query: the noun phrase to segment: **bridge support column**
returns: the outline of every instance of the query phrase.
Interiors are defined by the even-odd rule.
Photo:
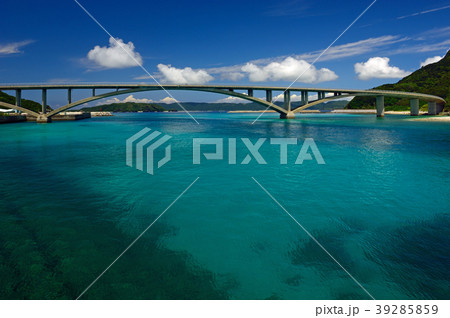
[[[318,92],[318,100],[324,99],[325,97],[325,92]]]
[[[248,89],[248,96],[253,97],[253,89]]]
[[[272,91],[270,90],[266,90],[266,101],[272,103]]]
[[[295,119],[295,113],[291,111],[287,112],[289,113],[280,113],[280,119]]]
[[[431,115],[436,115],[437,113],[437,109],[436,102],[428,102],[428,114]]]
[[[22,93],[21,89],[17,89],[16,92],[16,104],[15,102],[16,106],[22,107],[21,106],[21,91]],[[19,111],[15,110],[15,114],[16,113]]]
[[[47,89],[42,89],[42,113],[44,114],[46,113],[47,103]]]
[[[306,92],[305,91],[301,91],[301,104],[304,105],[305,103],[305,94]]]
[[[288,90],[287,89],[284,93],[284,108],[289,112],[287,113],[291,112],[291,104],[290,91]],[[294,116],[295,118],[295,115]]]
[[[418,116],[419,114],[419,99],[410,99],[410,106],[411,116]]]
[[[384,109],[385,111],[384,104],[384,96],[382,95],[376,97],[376,107],[377,117],[384,117]]]
[[[68,90],[68,104],[71,104],[72,102],[72,90],[70,87]]]

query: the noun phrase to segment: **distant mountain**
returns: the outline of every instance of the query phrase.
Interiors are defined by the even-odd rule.
[[[450,50],[444,58],[436,63],[430,64],[421,68],[408,76],[404,78],[395,84],[387,84],[376,87],[373,89],[388,90],[405,91],[429,94],[439,96],[445,99],[447,103],[444,109],[448,110],[450,105]],[[347,106],[348,109],[358,109],[375,108],[375,97],[355,97]],[[389,97],[385,97],[385,110],[409,110],[409,99],[403,98],[402,99]],[[421,100],[420,105],[426,107],[426,102],[422,101]]]
[[[191,111],[222,111],[243,110],[264,110],[264,107],[255,103],[219,103],[197,102],[181,102],[181,104],[186,110]],[[169,104],[165,104],[165,107],[176,110],[180,111],[183,109],[176,103],[171,103]]]
[[[91,112],[103,111],[114,112],[162,112],[167,110],[165,108],[157,104],[138,103],[130,102],[123,103],[114,103],[97,106],[91,107],[86,107],[81,109],[82,111]]]
[[[40,103],[30,100],[25,99],[21,99],[21,105],[22,107],[38,113],[42,111],[42,107]],[[15,97],[1,91],[0,92],[0,101],[14,105],[15,105],[16,101]],[[51,111],[52,109],[51,107],[47,105],[47,111]],[[4,109],[6,107],[0,107],[0,108]]]
[[[261,110],[262,112],[265,108],[264,106],[253,102],[249,103],[207,103],[185,102],[181,102],[182,106],[189,111],[232,111],[236,110],[245,111],[256,111]],[[324,110],[343,109],[347,105],[348,101],[344,100],[338,101],[332,101],[313,106],[307,110]],[[182,109],[179,105],[175,103],[164,105],[170,109],[181,111]],[[292,102],[292,108],[296,108],[302,104],[299,102]],[[284,104],[281,102],[274,103],[279,106],[281,106]]]

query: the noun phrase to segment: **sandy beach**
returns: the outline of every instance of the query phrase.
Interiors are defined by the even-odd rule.
[[[409,120],[414,121],[418,121],[435,122],[450,122],[450,116],[424,116],[422,117],[414,117],[407,119]]]

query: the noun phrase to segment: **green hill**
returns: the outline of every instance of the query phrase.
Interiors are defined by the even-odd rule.
[[[445,110],[450,110],[450,50],[443,59],[436,63],[430,64],[421,68],[398,82],[394,84],[387,84],[376,87],[373,89],[388,90],[405,91],[429,94],[439,96],[446,100]],[[360,109],[375,108],[375,97],[356,97],[348,104],[346,108],[351,109]],[[385,97],[385,110],[409,110],[409,99],[404,98],[402,99],[389,97]],[[427,108],[426,102],[422,101],[420,102],[421,108],[426,110]]]
[[[39,113],[42,111],[42,107],[40,103],[30,100],[25,99],[21,99],[21,106],[32,111]],[[15,97],[1,91],[0,92],[0,101],[14,105],[15,105],[16,101]],[[47,105],[47,111],[51,111],[52,109],[51,107]],[[5,107],[0,107],[0,108],[5,109]]]
[[[167,110],[160,105],[154,104],[139,103],[129,102],[123,103],[114,103],[97,106],[91,107],[86,107],[81,109],[82,111],[91,112],[103,111],[114,112],[136,112],[140,111],[145,112],[162,112]]]

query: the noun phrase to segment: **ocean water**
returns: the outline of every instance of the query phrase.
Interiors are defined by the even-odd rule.
[[[375,299],[445,299],[449,298],[450,177],[450,123],[414,122],[407,116],[387,116],[381,120],[368,115],[305,114],[294,120],[279,120],[275,114],[266,114],[253,124],[254,114],[194,113],[199,125],[183,113],[150,113],[146,114],[123,114],[74,122],[57,122],[45,125],[30,123],[0,125],[0,299],[74,299],[198,177],[191,187],[80,299],[370,299],[369,295],[332,259],[305,232],[255,181],[259,182]],[[125,165],[127,138],[146,127],[171,136],[171,160],[152,175]],[[199,165],[193,165],[193,138],[224,138],[224,160],[207,160],[203,156]],[[300,165],[294,164],[304,138],[313,138],[326,164],[320,165],[314,160],[306,160]],[[253,144],[260,138],[267,138],[259,151],[268,164],[260,165],[253,159],[247,164],[240,164],[248,152],[240,138],[248,138]],[[269,143],[269,138],[298,138],[299,144],[288,146],[288,164],[280,164],[280,147]],[[237,164],[228,164],[228,138],[236,138]],[[204,152],[214,152],[214,146],[204,146]],[[154,154],[162,157],[164,147],[160,147]]]

